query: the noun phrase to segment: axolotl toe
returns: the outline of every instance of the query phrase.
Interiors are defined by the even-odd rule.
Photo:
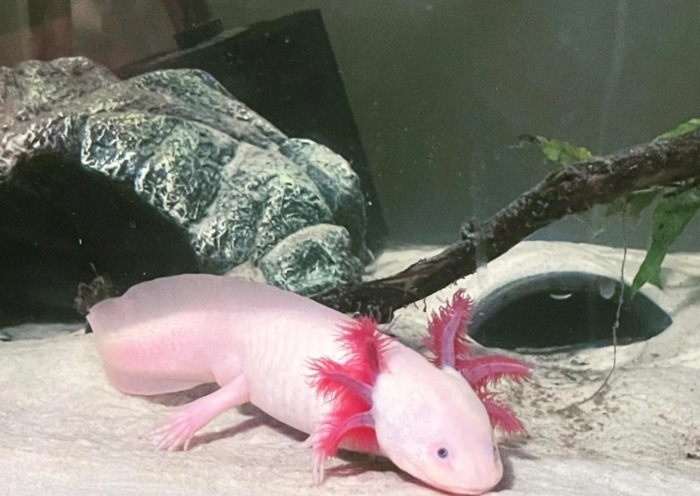
[[[366,318],[354,319],[301,296],[263,284],[215,275],[181,275],[149,281],[132,287],[122,296],[102,301],[91,308],[87,318],[95,334],[98,351],[109,381],[121,392],[138,395],[152,395],[188,389],[199,384],[216,382],[221,388],[185,406],[160,430],[160,449],[187,448],[194,434],[225,410],[249,402],[279,420],[312,436],[314,480],[322,481],[324,460],[341,448],[372,453],[388,457],[400,468],[431,486],[457,494],[481,494],[493,488],[502,477],[502,466],[487,408],[461,372],[449,366],[436,367],[420,354],[377,331],[375,323]]]

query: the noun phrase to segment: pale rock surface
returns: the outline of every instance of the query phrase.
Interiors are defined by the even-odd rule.
[[[0,495],[159,495],[401,495],[439,494],[402,474],[388,462],[353,454],[332,463],[326,481],[320,488],[311,484],[311,453],[299,443],[305,437],[246,406],[221,416],[199,436],[191,452],[156,452],[146,434],[176,407],[203,391],[147,399],[125,396],[111,388],[104,377],[91,335],[74,334],[0,343],[0,461]],[[700,283],[700,254],[678,254],[669,256],[664,265],[665,289],[645,288],[645,292],[673,317],[674,323],[661,336],[618,349],[618,365],[605,394],[592,401],[577,404],[596,391],[612,362],[612,348],[527,357],[535,366],[534,382],[503,391],[528,425],[529,437],[503,441],[502,448],[508,472],[497,494],[513,496],[639,495],[700,495]],[[587,270],[614,277],[619,274],[622,252],[618,249],[560,243],[525,242],[459,284],[477,298],[511,279],[549,270]],[[376,274],[386,274],[436,251],[436,246],[387,252],[376,261]],[[392,331],[414,342],[425,328],[427,314],[420,303],[400,313]],[[428,312],[446,301],[456,288],[448,288],[426,300]],[[626,276],[632,278],[643,256],[635,251],[629,253]]]

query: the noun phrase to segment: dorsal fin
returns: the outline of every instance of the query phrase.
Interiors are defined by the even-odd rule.
[[[319,483],[323,476],[323,461],[330,456],[334,456],[342,443],[353,450],[374,453],[379,452],[371,412],[372,404],[371,393],[377,377],[385,368],[384,352],[392,339],[378,332],[375,320],[368,317],[360,317],[349,324],[342,326],[338,339],[346,354],[343,362],[337,362],[326,357],[312,360],[309,365],[312,372],[308,383],[325,399],[333,402],[332,409],[312,434],[311,439],[314,449],[314,472]]]

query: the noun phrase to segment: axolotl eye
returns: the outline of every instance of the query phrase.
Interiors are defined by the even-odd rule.
[[[437,452],[438,457],[444,459],[448,457],[449,456],[449,452],[447,449],[447,448],[442,447],[438,449]]]

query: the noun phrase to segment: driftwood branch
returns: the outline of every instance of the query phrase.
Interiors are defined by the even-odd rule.
[[[655,186],[661,186],[683,180],[700,180],[700,129],[672,139],[655,141],[557,169],[533,188],[523,194],[483,223],[467,222],[463,228],[462,239],[435,256],[421,260],[395,275],[351,286],[337,288],[314,297],[317,301],[344,312],[357,312],[374,314],[385,320],[391,318],[394,310],[420,300],[475,271],[478,263],[495,259],[537,230],[567,215],[583,212],[598,204],[606,204],[633,192]]]

